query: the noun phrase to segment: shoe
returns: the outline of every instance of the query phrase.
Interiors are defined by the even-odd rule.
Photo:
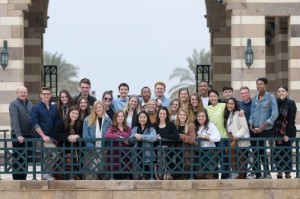
[[[231,177],[229,178],[233,179],[235,179],[240,175],[238,173],[231,173]]]
[[[255,180],[256,179],[264,179],[264,178],[261,174],[260,176],[256,176]]]
[[[56,179],[49,174],[42,174],[41,179],[42,180],[46,180],[51,181]]]
[[[283,177],[282,172],[278,172],[277,177],[277,179],[282,179]]]
[[[250,174],[245,178],[248,179],[254,179],[254,177],[255,179],[254,174]]]
[[[291,179],[291,175],[290,174],[286,174],[285,176],[287,179]]]
[[[265,179],[272,179],[272,176],[270,174],[266,174],[268,175],[264,176]]]

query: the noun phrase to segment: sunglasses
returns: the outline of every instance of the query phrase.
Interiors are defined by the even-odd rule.
[[[112,101],[112,98],[109,98],[105,97],[104,100],[106,101],[107,100]]]

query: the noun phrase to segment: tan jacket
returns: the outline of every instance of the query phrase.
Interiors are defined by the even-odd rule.
[[[240,138],[250,138],[250,135],[249,130],[245,116],[241,117],[240,115],[239,117],[239,111],[237,111],[233,114],[232,119],[232,121],[230,117],[229,120],[231,120],[231,122],[230,124],[226,123],[230,126],[227,126],[227,128],[231,129],[232,133],[234,136],[238,136]],[[246,147],[250,146],[250,141],[248,140],[246,141],[238,141],[238,146],[241,147]]]

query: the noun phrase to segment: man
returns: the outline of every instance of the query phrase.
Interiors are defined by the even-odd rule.
[[[264,138],[271,137],[273,132],[272,130],[274,123],[278,116],[278,109],[276,100],[273,95],[266,91],[266,89],[268,82],[267,78],[258,78],[256,82],[256,86],[258,91],[258,95],[254,97],[252,102],[251,109],[250,119],[249,120],[250,130],[253,136],[259,138]],[[256,153],[253,153],[254,157],[256,160],[257,164],[254,165],[256,172],[256,178],[260,179],[263,178],[260,172],[260,158],[267,174],[263,176],[266,178],[271,178],[269,171],[269,162],[266,153],[266,149],[262,148],[258,149]],[[265,139],[263,140],[258,140],[255,145],[261,147],[265,147]]]
[[[200,97],[201,95],[202,102],[204,107],[207,107],[209,103],[209,99],[208,95],[209,89],[209,83],[207,82],[208,81],[202,80],[199,85]]]
[[[146,86],[142,88],[141,91],[141,97],[139,97],[140,102],[142,110],[146,109],[145,108],[145,106],[147,103],[151,98],[151,89],[148,87]]]
[[[229,86],[225,86],[222,88],[222,92],[223,100],[225,103],[229,98],[233,96],[233,88]]]
[[[33,142],[29,141],[25,145],[26,139],[32,138],[32,121],[31,115],[32,103],[27,98],[28,95],[27,88],[23,86],[17,87],[17,98],[10,103],[9,108],[11,128],[11,138],[19,140],[17,141],[13,141],[12,146],[13,144],[13,173],[12,176],[14,180],[26,180],[28,169],[28,163],[29,159],[26,157],[30,155],[28,151],[31,151],[32,143]],[[22,174],[15,174],[14,172],[22,172]]]
[[[34,129],[38,135],[37,136],[42,138],[44,148],[56,148],[54,137],[55,136],[51,134],[58,120],[58,116],[56,106],[51,104],[50,100],[52,93],[50,88],[48,87],[43,87],[40,92],[41,101],[34,105],[31,111],[32,119],[32,124]],[[45,166],[49,168],[46,172],[50,170],[52,166],[50,162],[54,162],[50,159],[55,159],[56,155],[50,150],[44,150],[45,154]],[[54,180],[54,178],[49,174],[42,174],[42,180]]]
[[[79,84],[80,90],[80,94],[77,96],[73,97],[73,100],[74,104],[77,104],[79,97],[81,97],[82,96],[87,98],[89,102],[90,107],[92,107],[94,103],[96,100],[96,98],[94,96],[90,95],[91,85],[91,83],[89,79],[85,78],[81,79]]]
[[[166,87],[165,83],[163,82],[156,82],[155,85],[155,91],[156,99],[158,107],[164,106],[168,108],[170,104],[170,99],[165,97],[164,95]]]
[[[243,85],[240,89],[240,97],[241,101],[238,102],[240,109],[242,109],[244,112],[245,116],[247,120],[248,125],[249,125],[249,121],[251,112],[251,107],[252,101],[250,95],[250,91],[248,87],[244,86]]]
[[[129,98],[128,96],[129,90],[129,85],[126,83],[122,83],[118,86],[119,92],[119,97],[117,98],[113,98],[113,99],[112,103],[115,111],[116,112],[123,109],[128,102]]]

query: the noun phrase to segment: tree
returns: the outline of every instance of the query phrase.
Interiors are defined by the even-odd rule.
[[[210,60],[211,56],[209,51],[207,52],[203,49],[199,52],[195,49],[194,48],[192,57],[187,57],[186,59],[189,65],[185,68],[180,67],[176,67],[173,72],[170,76],[169,79],[171,80],[177,78],[179,78],[179,83],[171,87],[169,91],[170,97],[172,98],[176,97],[180,88],[182,88],[186,87],[189,89],[190,93],[192,93],[196,92],[196,79],[195,81],[196,73],[196,69],[197,65],[202,64],[210,64]]]
[[[73,96],[77,94],[78,94],[78,86],[79,82],[75,79],[78,78],[78,72],[79,68],[74,66],[74,65],[69,63],[64,59],[63,58],[63,54],[58,54],[58,51],[53,54],[49,52],[45,51],[44,54],[44,65],[56,65],[57,67],[58,88],[58,92],[63,89],[65,89],[69,91],[72,97]]]

